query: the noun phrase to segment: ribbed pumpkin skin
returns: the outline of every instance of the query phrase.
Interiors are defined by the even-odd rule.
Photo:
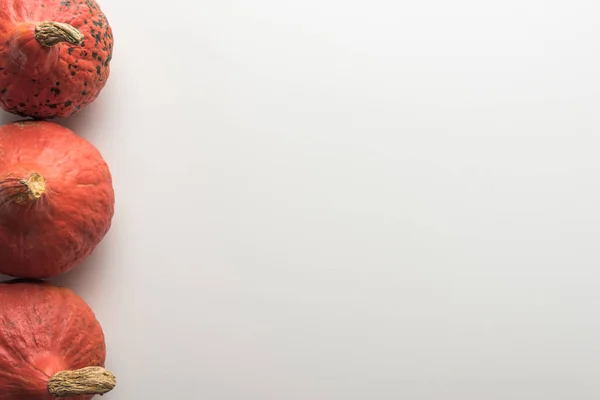
[[[110,73],[110,61],[112,57],[113,45],[112,29],[98,4],[93,0],[1,0],[0,7],[0,105],[4,110],[18,115],[43,119],[70,116],[95,100],[105,85]],[[83,46],[60,43],[52,47],[42,47],[34,37],[36,23],[50,21],[66,23],[78,29],[84,36]]]
[[[104,367],[106,354],[105,339],[102,329],[93,312],[84,300],[68,289],[41,282],[14,282],[0,284],[0,392],[0,400],[54,400],[48,393],[47,387],[49,378],[56,373],[65,370],[72,370],[92,366]],[[62,398],[73,400],[89,400],[95,396],[86,395]]]
[[[109,168],[99,152],[93,145],[70,130],[52,122],[44,121],[23,121],[0,126],[0,273],[14,277],[33,278],[46,278],[58,275],[71,269],[92,253],[95,248],[109,230],[114,211],[114,193]],[[39,174],[45,179],[46,191],[37,199],[24,198],[27,188],[22,182],[34,174]]]

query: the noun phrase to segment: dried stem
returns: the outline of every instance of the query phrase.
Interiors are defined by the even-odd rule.
[[[81,369],[70,371],[62,371],[57,373],[50,378],[48,385],[48,390],[49,394],[55,397],[65,397],[83,395],[102,395],[112,390],[116,384],[116,378],[111,372],[101,367],[87,367]]]
[[[13,176],[8,177],[0,181],[0,196],[5,201],[13,202],[19,204],[23,204],[40,199],[46,192],[46,181],[40,174],[33,172],[27,178],[21,179],[16,178]]]
[[[47,21],[36,24],[34,38],[44,47],[52,47],[59,43],[64,42],[79,46],[83,44],[84,36],[81,32],[71,25],[64,23],[50,21]]]

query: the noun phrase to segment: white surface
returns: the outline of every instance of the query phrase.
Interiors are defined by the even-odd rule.
[[[104,399],[307,400],[416,400],[597,399],[599,395],[600,345],[600,252],[600,156],[600,33],[598,1],[509,0],[500,2],[468,0],[387,1],[283,0],[180,1],[157,3],[139,0],[102,0],[101,4],[113,26],[116,44],[110,83],[96,103],[67,123],[101,149],[114,173],[117,202],[113,228],[92,259],[58,281],[71,286],[91,304],[105,328],[109,352],[108,365],[119,376],[119,386]]]

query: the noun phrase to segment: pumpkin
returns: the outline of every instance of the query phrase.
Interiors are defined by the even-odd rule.
[[[0,9],[0,104],[3,109],[17,115],[42,119],[70,116],[95,100],[105,85],[109,76],[113,47],[112,29],[98,4],[93,0],[3,0]]]
[[[84,300],[69,289],[40,281],[15,280],[0,283],[0,302],[2,309],[0,316],[0,400],[51,400],[57,397],[69,399],[88,400],[99,394],[107,393],[115,387],[116,377],[105,368],[106,348],[103,330],[94,313]]]
[[[0,274],[25,278],[46,278],[58,275],[71,269],[93,252],[110,228],[114,210],[114,193],[109,168],[99,152],[93,145],[70,130],[53,122],[29,120],[10,123],[0,127]]]

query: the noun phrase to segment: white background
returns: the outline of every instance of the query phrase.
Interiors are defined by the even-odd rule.
[[[91,259],[56,282],[71,286],[91,304],[104,327],[108,348],[107,366],[118,375],[119,384],[104,400],[186,399],[219,400],[526,400],[598,399],[600,395],[600,252],[600,29],[597,0],[453,0],[396,1],[310,0],[183,0],[154,3],[143,0],[101,0],[101,5],[113,26],[116,46],[109,83],[95,103],[65,123],[99,147],[112,169],[117,199],[113,228]]]

